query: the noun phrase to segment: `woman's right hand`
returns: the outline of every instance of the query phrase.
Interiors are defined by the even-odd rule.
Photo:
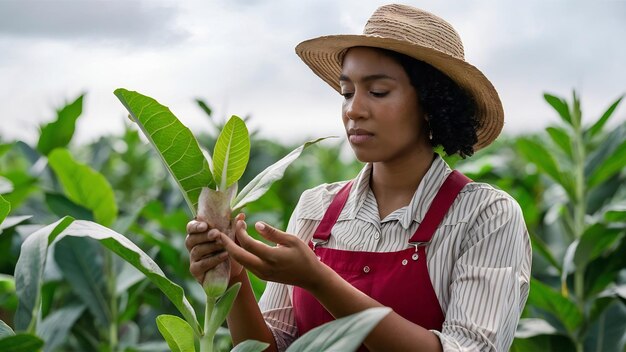
[[[214,228],[210,228],[206,222],[193,219],[186,225],[187,235],[185,244],[190,256],[190,272],[195,279],[202,285],[206,272],[214,268],[229,257],[222,244],[217,244],[215,240],[220,237],[221,232]],[[242,272],[242,266],[230,257],[230,282]],[[235,218],[238,220],[245,220],[245,214],[240,214]]]

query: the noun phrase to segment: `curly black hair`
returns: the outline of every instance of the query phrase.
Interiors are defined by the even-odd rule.
[[[475,104],[473,99],[459,86],[451,79],[440,71],[427,63],[394,51],[383,49],[379,49],[386,55],[392,58],[402,66],[407,74],[412,85],[417,91],[418,101],[424,113],[428,118],[429,126],[432,137],[431,143],[435,147],[441,145],[447,155],[457,154],[463,158],[470,156],[475,152],[473,147],[477,141],[477,130],[480,124],[475,114]]]

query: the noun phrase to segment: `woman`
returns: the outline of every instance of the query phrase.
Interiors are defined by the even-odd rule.
[[[425,11],[402,5],[387,5],[376,10],[366,25],[363,35],[326,36],[303,42],[295,50],[310,68],[343,96],[342,117],[347,136],[357,158],[367,164],[353,181],[322,185],[303,193],[285,233],[259,221],[254,225],[259,233],[277,246],[270,247],[249,237],[241,214],[236,226],[237,243],[202,222],[190,221],[186,244],[190,252],[190,271],[201,283],[205,272],[226,258],[225,250],[231,258],[231,283],[243,283],[228,322],[235,344],[248,338],[270,342],[272,351],[285,349],[297,336],[325,322],[379,305],[394,308],[363,342],[370,351],[508,350],[528,292],[531,253],[529,241],[520,208],[510,196],[485,184],[475,183],[450,168],[432,149],[441,144],[447,153],[468,156],[495,140],[503,124],[503,110],[495,89],[479,70],[464,61],[462,43],[449,23]],[[243,266],[269,283],[257,306]]]

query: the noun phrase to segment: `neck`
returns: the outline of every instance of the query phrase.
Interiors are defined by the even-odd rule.
[[[370,185],[378,204],[381,219],[396,209],[409,204],[418,186],[434,160],[434,154],[431,148],[421,153],[417,153],[410,157],[388,162],[379,162],[373,164]]]

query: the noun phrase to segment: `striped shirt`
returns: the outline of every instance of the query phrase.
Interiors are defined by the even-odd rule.
[[[446,215],[426,249],[429,276],[445,317],[442,330],[433,332],[440,338],[444,351],[505,351],[509,349],[523,308],[528,296],[531,259],[531,246],[520,207],[509,195],[486,184],[473,182],[465,186]],[[358,175],[347,202],[334,227],[327,248],[355,251],[384,252],[406,250],[408,240],[417,229],[438,190],[451,170],[442,158],[437,156],[419,185],[409,205],[396,210],[381,220],[379,216],[376,199],[369,185],[372,166],[368,163]],[[259,304],[266,322],[274,334],[279,350],[283,350],[298,336],[291,302],[293,286],[269,282]],[[294,234],[308,243],[334,196],[346,182],[320,185],[303,193],[289,222],[287,232]]]

